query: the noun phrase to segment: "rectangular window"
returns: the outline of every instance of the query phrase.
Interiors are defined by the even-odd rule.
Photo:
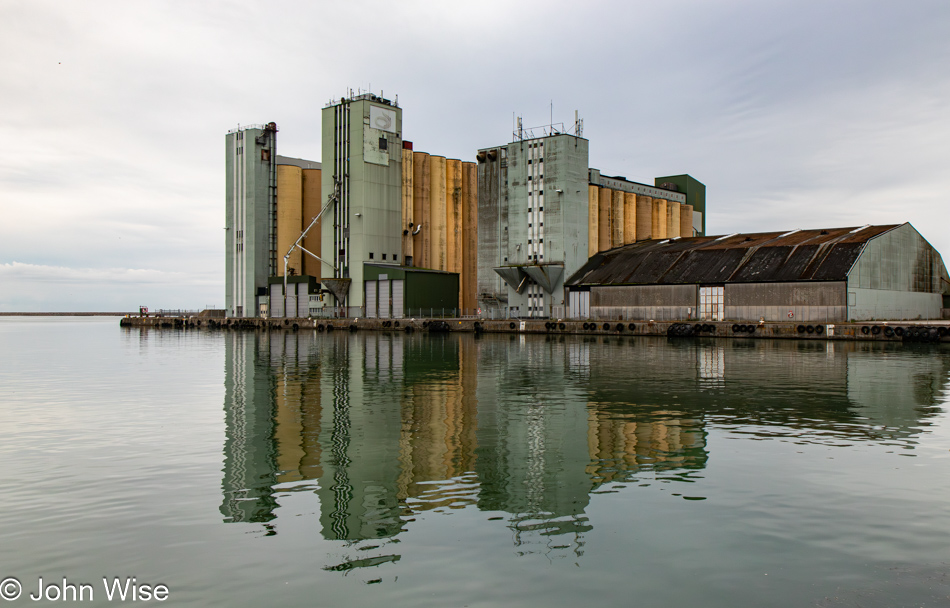
[[[374,258],[374,254],[375,253],[371,252],[369,254],[369,259],[373,259]],[[341,252],[342,254],[342,249]]]
[[[383,137],[379,137],[379,149],[380,151],[384,151],[388,150],[388,142],[387,138]]]
[[[384,262],[387,258],[387,254],[383,253],[382,255],[382,259]]]
[[[397,254],[393,254],[392,258],[394,262],[395,261],[398,261],[398,257]]]

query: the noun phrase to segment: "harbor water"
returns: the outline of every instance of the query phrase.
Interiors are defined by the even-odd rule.
[[[950,345],[727,338],[286,331],[216,331],[119,327],[118,318],[0,318],[0,590],[11,606],[69,602],[73,586],[89,585],[85,605],[114,605],[122,600],[107,595],[108,580],[131,581],[148,593],[167,588],[167,606],[278,606],[909,606],[950,605],[950,425],[947,410]]]

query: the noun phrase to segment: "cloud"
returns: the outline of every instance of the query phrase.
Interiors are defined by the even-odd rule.
[[[899,4],[877,0],[814,3],[738,0],[684,3],[599,1],[591,3],[487,0],[477,3],[355,1],[330,3],[52,1],[0,4],[0,128],[8,145],[0,146],[0,262],[100,272],[97,289],[81,291],[91,302],[140,303],[134,292],[114,298],[132,285],[157,289],[158,283],[135,283],[127,273],[110,278],[107,269],[125,267],[165,272],[170,286],[147,294],[149,301],[212,302],[223,298],[189,276],[214,277],[224,284],[224,133],[238,123],[278,122],[280,154],[321,160],[321,107],[353,87],[381,89],[404,108],[404,135],[423,151],[471,161],[477,148],[508,142],[513,112],[532,125],[554,121],[571,123],[576,108],[584,120],[594,168],[648,183],[656,176],[687,172],[707,184],[708,230],[722,232],[911,221],[940,251],[950,251],[950,236],[936,228],[950,219],[944,200],[950,184],[946,167],[950,137],[950,44],[950,5],[938,0]],[[36,275],[0,304],[7,309],[12,297],[40,308],[61,309],[60,294],[39,287],[57,284]]]

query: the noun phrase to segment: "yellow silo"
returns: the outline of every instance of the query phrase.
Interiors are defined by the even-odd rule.
[[[446,202],[446,158],[441,156],[430,156],[430,190],[429,194],[430,200],[430,215],[426,218],[432,226],[431,235],[431,268],[443,271],[447,270],[447,232],[446,223],[447,219]]]
[[[694,236],[693,223],[693,205],[684,204],[681,209],[680,218],[680,235],[685,238]]]
[[[462,188],[461,161],[457,159],[446,159],[446,254],[445,271],[461,273],[462,242],[461,233],[462,209]]]
[[[321,177],[322,173],[320,169],[303,169],[302,174],[302,220],[303,228],[306,228],[319,213],[322,208],[321,185]],[[320,255],[321,247],[321,219],[310,230],[302,243],[304,248],[316,255]],[[302,274],[313,276],[320,280],[324,270],[320,261],[304,253],[302,259]],[[332,269],[327,268],[328,272],[332,275]]]
[[[680,228],[681,204],[671,200],[668,204],[668,225],[667,238],[680,237]]]
[[[291,165],[277,165],[277,229],[276,242],[278,262],[278,275],[283,277],[284,271],[283,257],[300,235],[302,231],[302,168]],[[290,255],[287,271],[296,274],[302,274],[301,260],[301,253],[298,248]]]
[[[654,226],[653,239],[663,239],[667,238],[667,200],[663,199],[653,199],[653,222]]]
[[[623,244],[630,244],[636,242],[637,227],[636,198],[636,194],[628,192],[624,194],[624,211]]]
[[[594,185],[589,185],[588,190],[588,257],[592,256],[600,250],[598,246],[599,240],[599,200],[598,187]]]
[[[477,216],[478,207],[477,188],[477,164],[473,162],[462,162],[462,250],[461,297],[461,308],[467,310],[474,310],[477,306],[477,246],[478,238],[477,229],[478,225]]]
[[[653,238],[652,209],[653,211],[652,196],[637,195],[636,226],[636,236],[637,240],[647,240]]]
[[[624,215],[624,193],[619,190],[611,190],[611,247],[618,247],[624,245],[624,226],[625,222]]]
[[[431,236],[432,224],[430,218],[431,203],[430,198],[430,155],[422,152],[413,152],[413,220],[415,224],[411,231],[413,235],[414,266],[424,268],[431,268]]]
[[[599,188],[599,210],[598,239],[599,251],[604,251],[611,248],[611,214],[612,196],[610,188]]]

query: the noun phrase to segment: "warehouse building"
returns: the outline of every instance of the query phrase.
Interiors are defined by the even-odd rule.
[[[861,321],[876,319],[939,319],[950,283],[941,255],[909,224],[814,230],[801,230],[708,237],[677,238],[639,242],[596,254],[567,281],[570,317],[612,320],[729,320],[827,322]]]

